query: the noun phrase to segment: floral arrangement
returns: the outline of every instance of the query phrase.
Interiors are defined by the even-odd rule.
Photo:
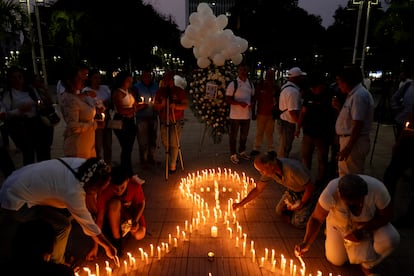
[[[227,86],[232,80],[236,78],[236,74],[237,70],[234,64],[230,62],[226,62],[224,66],[216,66],[212,65],[207,68],[199,69],[192,74],[189,86],[189,91],[191,99],[190,105],[194,114],[201,122],[205,124],[206,128],[210,130],[210,135],[213,139],[214,143],[220,143],[222,138],[223,134],[227,134],[229,129],[228,125],[229,107],[225,100],[225,95]]]

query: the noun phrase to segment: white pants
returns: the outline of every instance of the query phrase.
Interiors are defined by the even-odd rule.
[[[347,159],[342,161],[338,161],[339,176],[343,176],[347,174],[363,174],[364,170],[364,166],[366,157],[369,153],[370,147],[370,139],[369,135],[363,135],[358,138],[353,147],[350,154]],[[350,136],[345,137],[340,137],[339,139],[340,147],[340,151],[343,150],[348,143]]]
[[[377,255],[377,258],[375,260],[367,261],[361,261],[361,265],[366,268],[371,268],[375,266],[380,263],[383,259],[392,253],[394,249],[398,246],[400,240],[400,236],[397,230],[389,223],[388,224],[378,229],[374,232],[372,245],[373,249]],[[329,262],[337,266],[341,266],[350,259],[354,259],[354,256],[349,256],[348,258],[348,253],[345,248],[344,243],[343,234],[330,224],[328,222],[326,225],[326,239],[325,243],[326,257]]]

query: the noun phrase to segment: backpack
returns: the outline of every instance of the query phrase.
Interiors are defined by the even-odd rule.
[[[279,98],[280,94],[285,88],[289,87],[293,87],[295,86],[288,84],[290,85],[282,86],[281,90],[275,93],[275,98],[277,99],[275,105],[273,107],[272,111],[272,115],[274,120],[279,119],[280,119],[281,114],[282,114],[288,110],[289,109],[281,110],[279,108]]]
[[[233,96],[232,94],[233,100],[238,87],[238,83],[237,79],[234,79],[233,82],[234,87]],[[250,80],[248,80],[249,84],[252,89],[254,89],[254,87],[252,83],[251,84]]]

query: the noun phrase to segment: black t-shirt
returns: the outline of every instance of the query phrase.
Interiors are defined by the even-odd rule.
[[[317,95],[310,92],[304,94],[303,105],[306,109],[306,113],[303,119],[302,125],[304,134],[309,135],[313,137],[323,137],[330,138],[333,131],[336,118],[334,110],[331,105],[332,99],[328,93],[322,93]]]

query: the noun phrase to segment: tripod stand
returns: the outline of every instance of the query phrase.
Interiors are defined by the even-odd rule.
[[[170,112],[170,90],[169,88],[167,92],[166,103],[166,118],[167,116],[166,123],[166,143],[165,148],[166,162],[165,166],[166,168],[165,175],[167,181],[168,179],[169,173],[169,169],[170,147],[170,133],[171,127],[169,113],[172,112],[172,123],[174,127],[176,142],[178,148],[178,152],[180,161],[181,169],[184,170],[183,158],[181,148],[176,119],[175,115],[175,111],[173,108]]]

